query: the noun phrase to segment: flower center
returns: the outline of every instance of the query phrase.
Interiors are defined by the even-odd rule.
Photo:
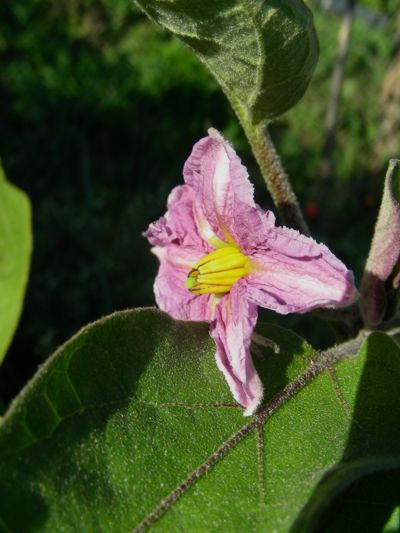
[[[250,272],[250,261],[236,246],[227,245],[210,253],[195,263],[189,273],[185,283],[185,287],[195,294],[222,293],[229,292],[232,285],[242,277]]]

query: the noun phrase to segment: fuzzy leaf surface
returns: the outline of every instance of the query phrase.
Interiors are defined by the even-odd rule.
[[[319,49],[311,12],[302,0],[200,0],[136,0],[137,4],[155,21],[175,35],[192,48],[199,58],[210,70],[240,115],[247,115],[253,124],[258,124],[274,118],[294,106],[304,93],[311,79],[318,57]]]
[[[205,324],[174,321],[154,308],[116,313],[84,328],[53,355],[12,405],[0,427],[0,529],[7,531],[117,532],[142,531],[148,527],[153,531],[215,531],[286,532],[295,527],[299,512],[321,491],[322,502],[333,500],[322,486],[328,472],[377,458],[383,462],[398,456],[400,437],[398,384],[400,376],[400,350],[391,339],[382,334],[373,334],[366,340],[359,356],[336,362],[337,356],[319,359],[309,345],[294,333],[277,326],[263,325],[258,331],[280,345],[280,353],[274,353],[271,348],[258,346],[254,359],[265,385],[265,403],[260,413],[249,419],[233,401],[227,386],[214,361],[214,348]]]

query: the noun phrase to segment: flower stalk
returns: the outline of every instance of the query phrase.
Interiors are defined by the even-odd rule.
[[[293,189],[280,157],[277,152],[268,130],[268,121],[254,124],[245,108],[228,93],[224,91],[242,126],[260,170],[265,183],[283,223],[287,226],[297,230],[306,235],[310,236],[310,231],[302,213],[297,197]]]
[[[246,124],[244,127],[246,135],[258,164],[267,187],[284,224],[297,230],[306,235],[310,235],[310,231],[301,211],[298,200],[272,140],[266,126],[252,126]]]

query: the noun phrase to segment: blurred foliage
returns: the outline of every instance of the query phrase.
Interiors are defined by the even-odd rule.
[[[153,304],[152,283],[158,265],[141,235],[148,223],[162,214],[170,188],[181,182],[181,168],[194,142],[212,125],[223,130],[243,158],[256,185],[256,201],[269,208],[271,204],[239,125],[215,82],[189,50],[147,20],[128,0],[17,0],[0,4],[0,150],[9,179],[27,192],[33,204],[35,246],[31,275],[22,322],[0,375],[0,394],[7,402],[52,350],[83,325],[116,309]],[[359,275],[365,259],[381,194],[386,160],[378,160],[373,149],[379,125],[379,96],[383,79],[391,59],[394,18],[388,18],[385,27],[371,27],[358,19],[355,24],[340,113],[335,164],[336,179],[328,185],[327,195],[318,196],[318,174],[324,135],[324,122],[340,19],[315,8],[315,22],[321,45],[321,59],[309,90],[299,105],[273,125],[273,134],[316,236],[328,244]],[[311,340],[322,345],[330,340],[311,318],[293,317],[292,323],[306,329]],[[381,10],[389,7],[375,1],[373,8]]]
[[[395,13],[398,8],[398,0],[363,0],[360,4],[368,7],[378,12],[383,11],[389,14]]]

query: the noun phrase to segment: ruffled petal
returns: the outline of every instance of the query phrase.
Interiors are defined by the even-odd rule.
[[[250,352],[251,338],[257,319],[257,306],[247,301],[245,296],[247,283],[243,280],[239,280],[232,288],[229,294],[223,297],[216,306],[214,319],[211,324],[210,333],[217,346],[216,359],[218,367],[223,373],[234,397],[245,409],[245,417],[253,414],[261,402],[263,394],[263,387],[253,364]]]
[[[186,183],[192,188],[195,194],[197,208],[209,225],[214,233],[221,239],[228,239],[227,234],[246,252],[250,245],[250,235],[265,232],[268,228],[273,227],[275,218],[271,212],[264,212],[254,203],[253,194],[253,187],[248,178],[248,173],[233,149],[215,129],[209,129],[209,136],[200,140],[194,147],[192,152],[184,166],[184,175]]]
[[[355,299],[358,293],[355,287],[353,275],[338,258],[334,256],[327,247],[291,229],[280,227],[270,232],[266,237],[264,244],[254,249],[250,257],[255,269],[247,277],[248,284],[247,297],[254,303],[282,314],[293,313],[303,313],[318,307],[349,305]]]
[[[198,225],[196,221],[194,210],[194,192],[192,188],[186,185],[174,187],[168,198],[167,209],[166,214],[150,225],[148,229],[144,234],[153,246],[167,246],[171,244],[196,247],[207,253],[211,249],[199,232]]]
[[[194,263],[200,259],[202,252],[195,248],[187,247],[182,247],[172,244],[167,247],[154,247],[152,250],[160,261],[159,271],[155,280],[154,289],[157,304],[161,310],[166,312],[176,319],[185,320],[210,321],[212,317],[212,309],[211,302],[214,296],[209,294],[201,295],[196,295],[190,292],[185,286],[185,282],[189,271]]]

